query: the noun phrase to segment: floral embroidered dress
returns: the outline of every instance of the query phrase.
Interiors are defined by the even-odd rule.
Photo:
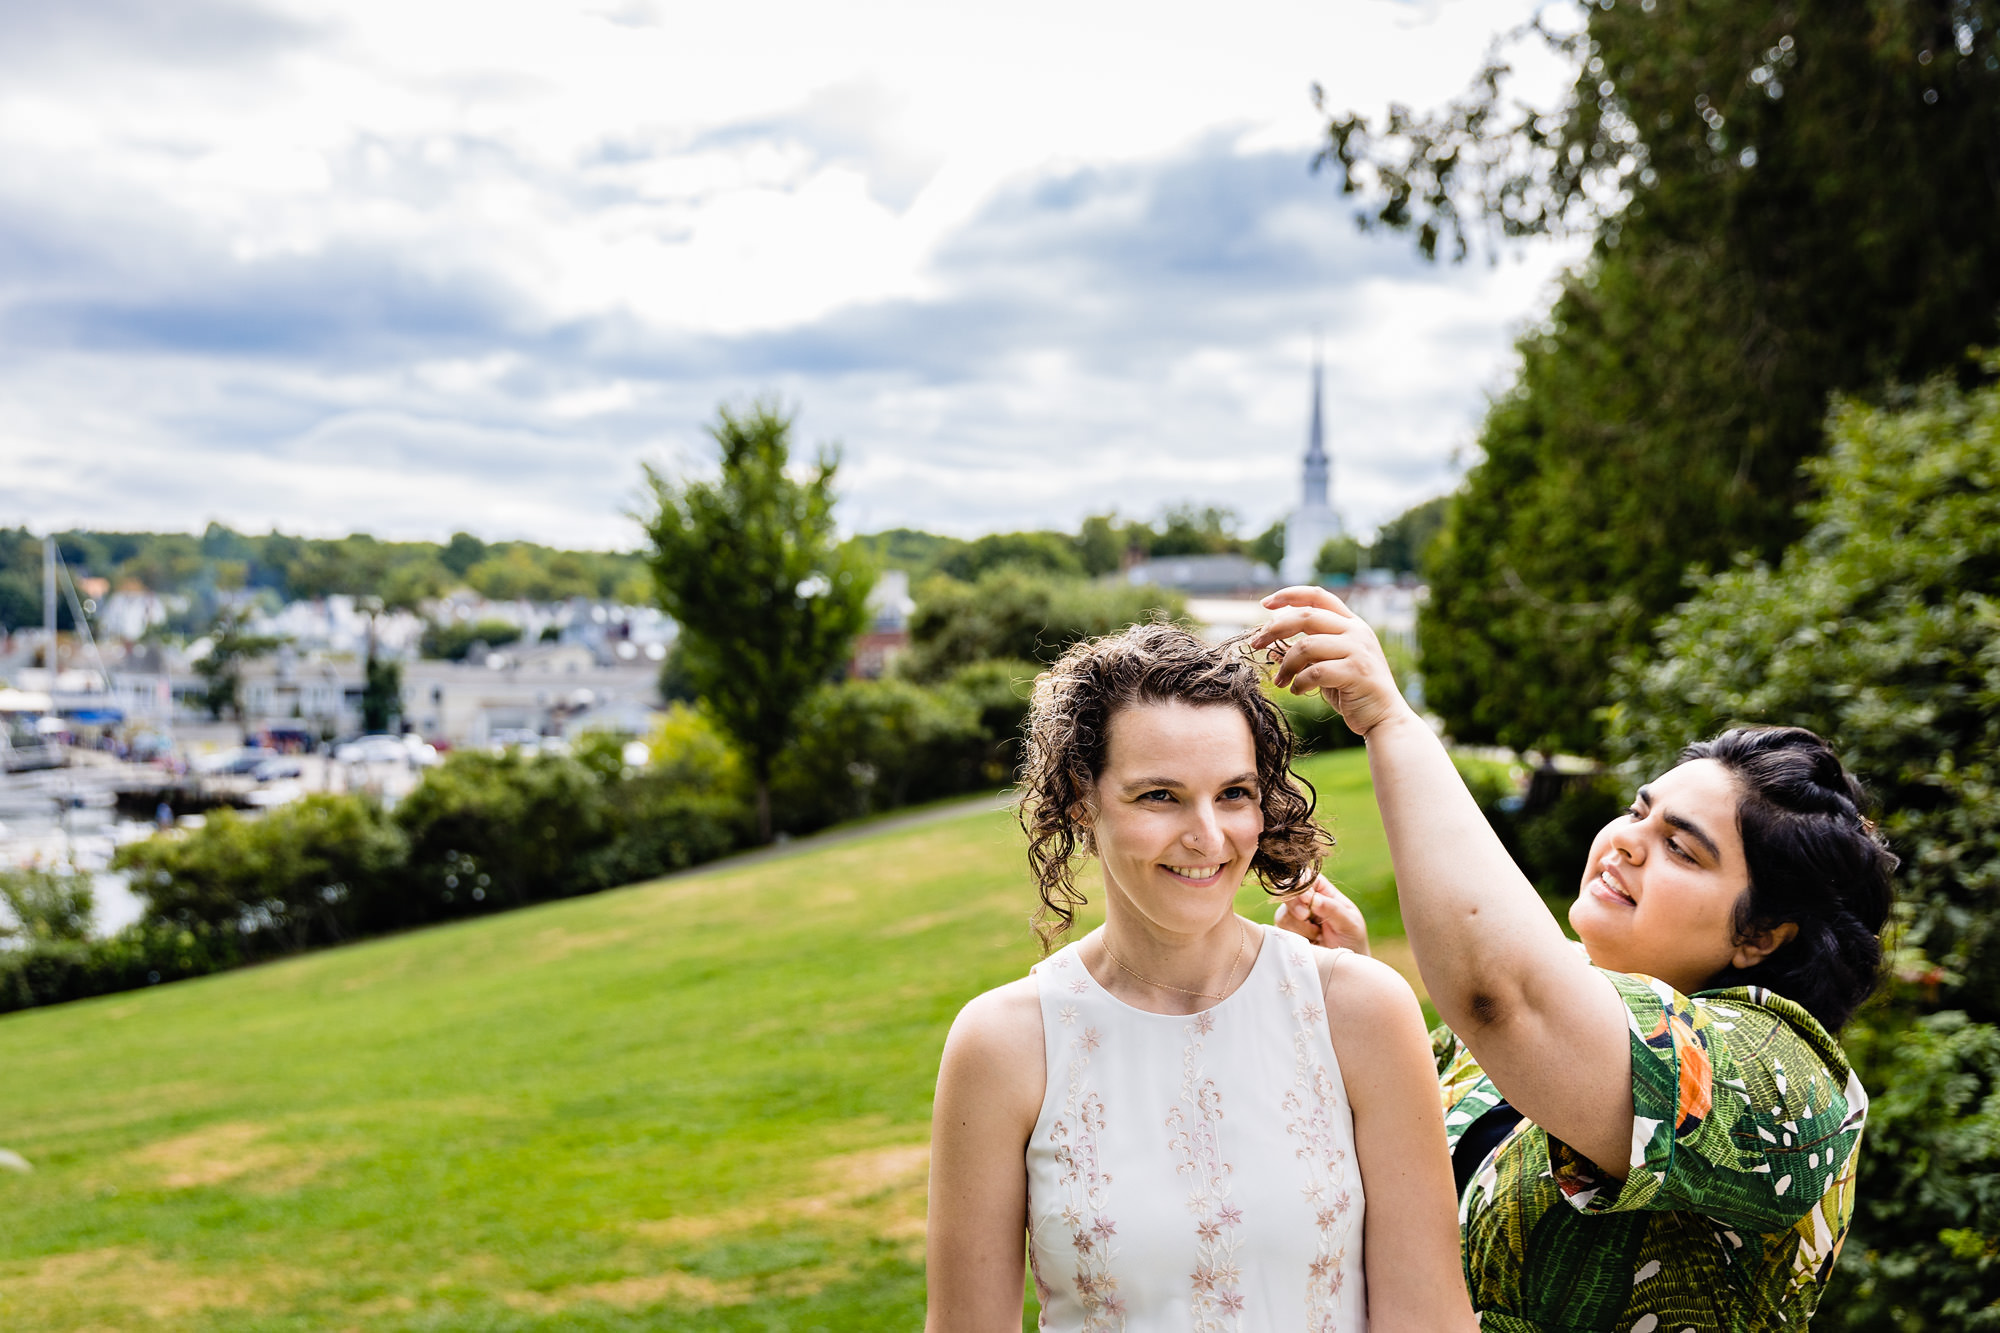
[[[1291,934],[1266,928],[1256,961],[1239,989],[1200,1014],[1176,1016],[1141,1011],[1113,998],[1094,980],[1071,944],[1036,967],[1047,1059],[1047,1093],[1028,1148],[1030,1257],[1042,1310],[1041,1328],[1068,1333],[1171,1330],[1199,1333],[1363,1333],[1367,1326],[1362,1251],[1364,1201],[1354,1151],[1351,1115],[1329,1034],[1319,977],[1310,946]]]
[[[1466,1277],[1483,1329],[1512,1333],[1759,1333],[1806,1328],[1849,1226],[1856,1156],[1868,1099],[1837,1044],[1803,1008],[1765,989],[1748,987],[1683,995],[1651,977],[1605,972],[1629,1009],[1635,1110],[1630,1173],[1621,1184],[1535,1125],[1521,1120],[1477,1165],[1460,1198]],[[1457,1037],[1441,1027],[1433,1035],[1445,1105],[1447,1136],[1454,1148],[1501,1099]]]

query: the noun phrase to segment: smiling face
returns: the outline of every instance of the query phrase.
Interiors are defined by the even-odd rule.
[[[1568,917],[1596,966],[1659,977],[1685,994],[1697,990],[1728,967],[1748,967],[1790,936],[1790,928],[1780,927],[1781,939],[1738,944],[1733,913],[1750,882],[1738,822],[1739,788],[1728,770],[1712,759],[1685,762],[1639,790],[1629,811],[1604,827],[1595,838],[1578,897]]]
[[[1105,879],[1109,910],[1133,913],[1159,936],[1202,935],[1230,917],[1234,898],[1254,858],[1264,826],[1254,741],[1248,723],[1236,706],[1164,703],[1129,706],[1111,715],[1105,764],[1097,782],[1092,832]]]

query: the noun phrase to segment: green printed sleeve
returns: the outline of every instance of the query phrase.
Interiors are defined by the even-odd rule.
[[[1846,1172],[1858,1143],[1866,1100],[1839,1049],[1814,1020],[1795,1004],[1755,987],[1704,993],[1693,999],[1650,977],[1605,972],[1627,1007],[1630,1026],[1634,1112],[1629,1174],[1622,1184],[1555,1139],[1550,1141],[1551,1170],[1567,1202],[1581,1211],[1686,1210],[1753,1234],[1795,1228],[1819,1207]]]

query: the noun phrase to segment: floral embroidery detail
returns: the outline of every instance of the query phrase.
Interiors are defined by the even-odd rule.
[[[1089,987],[1085,981],[1079,979],[1069,983],[1068,987],[1071,992],[1077,995],[1083,995],[1088,993]]]
[[[1293,1036],[1295,1057],[1293,1086],[1282,1099],[1287,1134],[1299,1141],[1295,1154],[1304,1171],[1301,1192],[1313,1208],[1317,1238],[1314,1255],[1307,1272],[1306,1313],[1309,1333],[1335,1333],[1338,1316],[1338,1297],[1344,1285],[1346,1241],[1353,1225],[1353,1195],[1345,1183],[1347,1156],[1335,1133],[1335,1113],[1339,1098],[1332,1075],[1315,1054],[1316,1032],[1324,1030],[1325,1010],[1312,999],[1292,1011],[1299,1025]]]
[[[1287,976],[1279,984],[1280,993],[1289,998],[1297,995],[1299,987],[1297,981]]]
[[[1115,1333],[1123,1328],[1125,1309],[1111,1266],[1117,1252],[1111,1242],[1117,1227],[1105,1211],[1111,1175],[1102,1168],[1099,1146],[1107,1122],[1103,1100],[1084,1080],[1090,1053],[1100,1048],[1102,1038],[1095,1027],[1086,1027],[1082,1035],[1070,1038],[1068,1080],[1063,1111],[1050,1126],[1059,1185],[1065,1189],[1068,1201],[1060,1212],[1075,1251],[1075,1291],[1085,1311],[1084,1333]],[[1074,1017],[1074,1008],[1066,1005],[1065,1023]],[[1044,1290],[1038,1274],[1037,1295]]]
[[[1240,1328],[1244,1302],[1240,1289],[1241,1269],[1235,1258],[1242,1239],[1237,1233],[1243,1220],[1241,1210],[1228,1202],[1231,1165],[1221,1159],[1218,1130],[1223,1114],[1221,1095],[1213,1080],[1205,1077],[1200,1061],[1203,1044],[1198,1038],[1213,1031],[1213,1016],[1204,1010],[1184,1026],[1183,1071],[1180,1099],[1167,1115],[1168,1143],[1179,1174],[1190,1177],[1188,1208],[1196,1218],[1197,1264],[1191,1274],[1193,1333],[1227,1333]]]
[[[1078,1011],[1075,1005],[1066,1004],[1061,1007],[1059,1014],[1060,1021],[1066,1026],[1073,1025],[1078,1015]]]

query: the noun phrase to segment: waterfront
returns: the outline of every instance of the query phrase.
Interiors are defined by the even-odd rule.
[[[151,793],[171,794],[172,804],[225,805],[254,812],[316,792],[369,791],[391,805],[414,785],[419,771],[410,764],[390,762],[341,762],[325,754],[296,756],[296,774],[264,782],[244,774],[176,775],[158,765],[122,761],[94,751],[75,750],[67,766],[22,773],[0,773],[0,869],[31,864],[71,866],[91,874],[95,895],[93,933],[107,935],[138,919],[144,907],[122,874],[109,868],[118,847],[155,835],[164,825],[157,810],[148,818],[142,813]],[[219,736],[192,740],[195,762],[230,753],[217,742],[235,729],[214,728]],[[169,814],[166,825],[198,827],[202,813]]]

